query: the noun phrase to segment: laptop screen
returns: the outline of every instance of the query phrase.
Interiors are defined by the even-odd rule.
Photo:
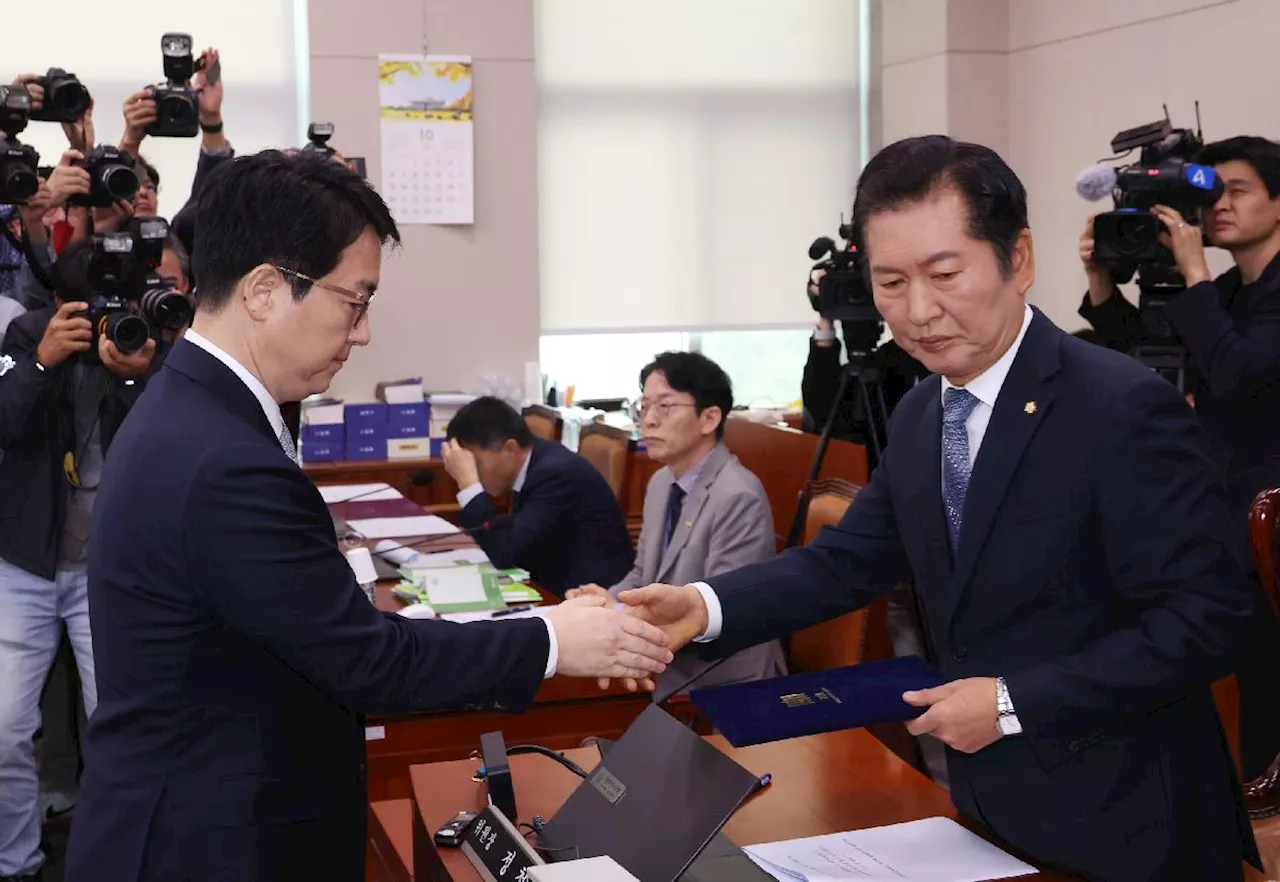
[[[594,771],[583,781],[540,833],[548,852],[562,860],[608,855],[642,882],[675,882],[739,807],[762,784],[757,776],[733,761],[656,705],[650,705],[607,751]]]

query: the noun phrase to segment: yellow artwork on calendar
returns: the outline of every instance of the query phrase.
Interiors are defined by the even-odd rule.
[[[463,56],[381,55],[379,59],[379,93],[381,132],[382,176],[380,190],[398,224],[469,224],[474,222],[473,151],[473,125],[474,103],[472,58]]]

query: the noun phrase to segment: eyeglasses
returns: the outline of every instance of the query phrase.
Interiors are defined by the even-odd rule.
[[[631,415],[634,421],[638,422],[643,420],[646,416],[653,415],[661,422],[669,417],[673,408],[682,407],[689,407],[696,408],[697,404],[670,400],[662,400],[654,402],[642,400],[631,404]]]
[[[352,307],[355,313],[353,327],[358,326],[365,316],[374,299],[374,293],[362,294],[338,286],[320,282],[306,275],[282,266],[276,265],[276,269],[283,274],[292,278],[306,282],[340,296]]]

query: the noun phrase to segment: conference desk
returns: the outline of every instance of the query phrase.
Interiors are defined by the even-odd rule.
[[[520,715],[490,711],[454,710],[395,715],[371,715],[366,718],[368,793],[371,801],[407,797],[411,790],[409,770],[412,765],[465,758],[478,748],[482,733],[502,729],[509,743],[532,742],[558,749],[574,747],[591,734],[616,739],[649,704],[648,693],[631,693],[618,684],[602,691],[594,680],[556,676],[544,682],[531,709]],[[330,504],[332,516],[341,520],[419,515],[423,507],[407,499],[375,501],[356,501]],[[392,592],[396,579],[385,579],[375,585],[377,608],[391,612],[405,606]],[[429,541],[426,551],[444,551],[474,545],[474,539],[464,534],[454,534]],[[667,703],[671,713],[686,722],[694,721],[696,713],[686,696],[677,696]],[[425,537],[404,537],[393,540],[410,546]],[[544,602],[554,603],[557,599],[542,591]]]
[[[946,792],[896,756],[863,729],[830,733],[745,748],[734,748],[717,735],[707,740],[753,773],[773,775],[770,786],[746,803],[727,824],[723,832],[739,846],[867,828],[936,816],[950,817],[982,833],[954,809]],[[470,882],[481,878],[460,851],[434,847],[430,835],[460,810],[479,810],[486,802],[484,786],[470,780],[479,761],[467,760],[415,766],[410,771],[413,787],[412,799],[371,804],[369,816],[369,882]],[[521,755],[510,758],[521,822],[537,814],[550,818],[581,780],[558,764],[537,755]],[[599,762],[596,748],[568,750],[565,755],[589,771]],[[1021,879],[1062,882],[1073,877],[1044,871]]]

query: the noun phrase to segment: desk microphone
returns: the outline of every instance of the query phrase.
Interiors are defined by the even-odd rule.
[[[434,480],[434,472],[429,469],[421,469],[410,474],[410,481],[414,487],[419,487],[430,485]],[[388,489],[395,489],[388,484],[378,486],[374,489],[365,491],[349,498],[333,504],[343,504],[360,500],[366,497],[385,492]]]

